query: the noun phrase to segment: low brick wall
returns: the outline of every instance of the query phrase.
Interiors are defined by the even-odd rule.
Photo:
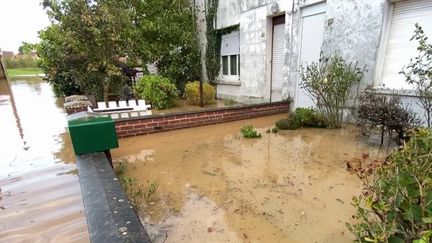
[[[238,106],[219,108],[214,108],[197,111],[187,112],[180,112],[161,115],[154,115],[143,117],[117,120],[115,123],[117,134],[119,138],[153,133],[178,129],[226,122],[252,118],[288,112],[290,104],[286,101],[282,101],[280,102],[266,103],[262,104]]]

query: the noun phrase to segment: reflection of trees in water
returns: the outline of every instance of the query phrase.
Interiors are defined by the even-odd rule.
[[[10,101],[15,119],[18,130],[21,140],[23,143],[23,148],[24,150],[28,150],[29,148],[25,139],[24,138],[24,133],[19,115],[17,109],[13,93],[10,82],[8,79],[4,79],[0,81],[2,82],[6,82],[7,91],[6,92],[9,96]]]
[[[41,93],[42,89],[42,83],[43,85],[45,81],[41,78],[36,76],[33,77],[31,76],[27,77],[17,77],[11,78],[11,80],[14,84],[15,85],[25,85],[30,88],[31,91],[37,93]]]

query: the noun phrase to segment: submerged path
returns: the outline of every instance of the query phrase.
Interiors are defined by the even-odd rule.
[[[65,115],[61,106],[61,102],[55,98],[49,85],[38,78],[26,78],[11,82],[11,88],[5,79],[0,78],[0,146],[1,150],[0,157],[0,242],[89,242],[83,203],[77,173],[77,169],[66,129]]]

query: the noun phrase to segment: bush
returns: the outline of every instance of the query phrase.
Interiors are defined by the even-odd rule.
[[[384,161],[370,161],[367,154],[363,155],[361,159],[347,162],[348,169],[359,177],[363,184],[363,190],[361,195],[353,198],[353,204],[357,211],[354,224],[347,224],[348,229],[356,236],[359,242],[406,242],[425,243],[430,242],[432,234],[432,168],[431,164],[432,154],[432,131],[427,129],[415,131],[411,140],[402,148],[394,152]],[[421,238],[423,240],[415,240]]]
[[[419,53],[417,57],[412,59],[408,65],[404,67],[401,73],[405,75],[407,83],[414,84],[416,91],[418,95],[418,103],[421,108],[425,111],[425,116],[428,127],[432,127],[432,58],[432,43],[428,39],[428,35],[424,32],[423,28],[416,23],[415,26],[416,28],[414,34],[410,41],[415,40],[419,43],[417,49]]]
[[[351,89],[355,84],[359,84],[365,70],[365,68],[359,68],[356,63],[346,63],[342,57],[336,55],[328,58],[323,56],[321,56],[319,63],[313,63],[302,70],[300,87],[308,92],[313,97],[316,104],[321,113],[325,116],[328,121],[328,126],[331,128],[337,128],[341,127],[343,116],[343,110],[346,105],[346,102],[350,94]]]
[[[300,126],[297,122],[297,121],[291,118],[284,118],[286,119],[282,119],[276,122],[275,125],[278,129],[283,130],[294,130],[300,127]]]
[[[262,135],[258,132],[257,131],[252,125],[246,125],[241,128],[240,132],[244,138],[260,138]]]
[[[323,128],[328,126],[327,121],[321,113],[312,108],[297,108],[294,113],[290,114],[289,118],[279,120],[275,124],[277,128],[284,130],[293,130],[302,127],[310,127]]]
[[[381,133],[381,145],[383,144],[385,132],[390,136],[394,130],[400,139],[403,139],[405,135],[406,131],[419,125],[420,121],[416,116],[413,110],[403,105],[398,97],[393,96],[389,97],[377,94],[371,90],[366,90],[359,98],[360,103],[358,109],[358,124],[365,130],[372,130],[378,128]]]
[[[178,97],[178,93],[175,85],[167,78],[157,75],[147,75],[138,80],[134,88],[135,93],[140,99],[144,99],[150,103],[154,108],[161,109],[165,109],[170,108],[175,106],[174,99]]]
[[[200,105],[199,81],[193,81],[195,82],[190,82],[186,84],[185,89],[185,96],[189,104],[198,105]],[[214,87],[212,86],[208,83],[203,83],[203,85],[204,105],[214,104],[216,102],[215,97],[216,92]]]

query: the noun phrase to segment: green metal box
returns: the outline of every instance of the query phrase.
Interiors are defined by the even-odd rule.
[[[74,150],[76,155],[80,155],[88,153],[97,152],[103,151],[118,147],[118,141],[114,121],[109,117],[91,117],[87,118],[82,118],[68,121],[68,126]]]

